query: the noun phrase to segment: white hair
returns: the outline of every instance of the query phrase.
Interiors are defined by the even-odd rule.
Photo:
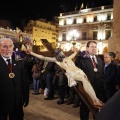
[[[8,38],[1,38],[0,41],[0,45],[1,43],[1,42],[6,41],[10,41],[14,46],[12,39]]]

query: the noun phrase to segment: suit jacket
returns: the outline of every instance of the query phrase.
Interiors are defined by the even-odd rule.
[[[116,80],[117,70],[117,65],[115,65],[112,61],[108,66],[104,68],[105,73],[104,74],[104,78],[106,85],[106,90],[111,90],[115,89],[115,86],[117,82]]]
[[[17,107],[19,107],[23,105],[23,101],[24,102],[28,103],[29,101],[29,84],[27,75],[25,71],[23,62],[21,61],[17,61],[13,59],[12,60],[12,70],[15,75],[14,79],[9,77],[10,70],[3,58],[0,55],[0,112],[7,113],[12,111]]]
[[[98,72],[94,72],[94,67],[92,61],[90,57],[84,58],[80,56],[77,56],[75,62],[76,66],[83,70],[85,74],[86,74],[90,82],[93,87],[98,98],[104,102],[105,100],[105,84],[103,79],[104,71],[104,65],[103,61],[100,57],[96,56],[97,62],[97,66]]]
[[[48,62],[47,66],[45,67],[45,71],[48,72],[55,73],[55,63],[53,62]]]

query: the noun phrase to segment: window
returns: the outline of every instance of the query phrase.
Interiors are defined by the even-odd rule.
[[[66,41],[66,33],[63,33],[62,38],[63,41]]]
[[[64,25],[68,25],[66,23],[66,20],[64,20]]]
[[[93,31],[93,40],[97,40],[97,37],[98,31]]]
[[[97,20],[97,16],[94,16],[94,22],[98,21]]]
[[[52,33],[52,35],[56,35],[56,33]]]
[[[86,32],[82,32],[82,40],[86,40],[86,37],[87,33]]]
[[[76,19],[74,19],[73,24],[76,24]]]
[[[52,39],[55,39],[55,37],[52,37]]]
[[[86,18],[84,18],[83,22],[86,23]]]
[[[111,36],[111,30],[106,30],[105,33],[106,34],[105,38],[106,40],[110,38]]]
[[[107,20],[111,20],[111,14],[108,13],[107,16]]]

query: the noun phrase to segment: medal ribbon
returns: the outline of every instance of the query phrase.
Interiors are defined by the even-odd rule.
[[[8,66],[10,70],[10,73],[12,73],[12,64],[10,63],[10,59],[5,60],[8,62]]]
[[[9,66],[8,64],[9,70],[10,68],[10,73],[12,73],[12,64]]]
[[[96,63],[94,57],[92,59],[94,68],[96,68]]]

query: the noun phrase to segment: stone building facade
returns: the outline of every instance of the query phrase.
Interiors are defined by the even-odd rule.
[[[74,11],[66,13],[60,13],[59,20],[59,30],[58,43],[61,48],[65,51],[69,51],[74,44],[81,50],[85,50],[87,41],[92,40],[96,41],[98,44],[98,54],[102,54],[103,52],[108,50],[108,39],[112,36],[113,18],[113,5],[109,5],[111,6],[102,6],[95,8],[91,8],[83,9],[78,11]]]
[[[24,25],[24,32],[31,34],[32,34],[33,44],[37,46],[40,46],[41,51],[43,48],[44,50],[44,46],[42,44],[41,39],[46,39],[51,43],[53,47],[57,47],[56,46],[58,39],[58,29],[56,24],[51,22],[46,21],[46,19],[40,19],[36,20],[29,20],[29,21],[25,27]]]
[[[29,42],[32,43],[32,35],[21,31],[19,28],[16,28],[16,30],[13,30],[8,28],[6,29],[1,27],[0,30],[0,38],[5,38],[3,37],[10,38],[13,40],[14,44],[15,44],[19,43],[24,44]]]

